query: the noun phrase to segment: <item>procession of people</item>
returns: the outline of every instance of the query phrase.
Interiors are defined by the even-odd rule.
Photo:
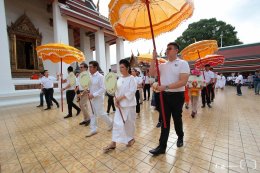
[[[64,119],[73,117],[72,108],[76,109],[76,115],[83,114],[83,121],[78,124],[80,125],[90,126],[86,137],[90,137],[98,133],[97,117],[99,117],[105,122],[108,131],[112,131],[112,137],[111,142],[103,149],[105,153],[115,149],[117,143],[122,143],[129,147],[135,144],[135,124],[140,115],[142,107],[141,102],[150,100],[150,91],[153,90],[151,104],[158,112],[158,122],[156,127],[161,129],[161,133],[159,139],[159,145],[148,152],[154,155],[164,154],[166,150],[170,130],[171,118],[173,118],[174,126],[178,138],[176,144],[178,148],[184,145],[184,134],[182,115],[184,103],[186,109],[191,108],[191,117],[195,118],[198,114],[199,97],[201,97],[202,104],[201,108],[205,108],[206,104],[210,108],[212,108],[212,103],[216,96],[214,91],[219,89],[224,90],[226,83],[226,78],[222,73],[218,74],[209,64],[204,65],[204,70],[195,68],[190,70],[189,63],[178,56],[179,46],[176,42],[172,42],[167,45],[166,54],[167,62],[159,65],[160,77],[161,85],[158,85],[157,74],[155,63],[157,56],[156,50],[153,53],[153,60],[150,64],[150,68],[145,71],[143,78],[137,69],[130,66],[129,60],[123,59],[118,63],[121,74],[117,76],[117,80],[108,82],[115,82],[114,92],[108,92],[105,83],[106,81],[103,75],[99,72],[100,69],[98,61],[92,61],[87,64],[83,62],[79,66],[80,72],[76,77],[74,73],[72,65],[67,68],[68,75],[64,80],[63,75],[57,75],[56,78],[49,75],[47,70],[44,71],[40,79],[42,89],[40,95],[41,98],[39,107],[43,107],[43,95],[45,95],[47,106],[46,110],[50,110],[53,102],[59,107],[59,104],[53,96],[53,92],[54,82],[60,79],[66,85],[61,90],[66,92],[66,97],[68,108],[68,113]],[[243,77],[239,72],[234,81],[237,87],[237,95],[242,96],[241,86],[243,85]],[[259,76],[257,72],[258,77],[252,78],[252,85],[256,83],[256,93],[259,92],[258,85]],[[107,96],[108,102],[107,106],[107,111],[104,110],[104,96]],[[112,107],[114,115],[113,119],[109,116],[111,107]],[[73,102],[76,95],[79,106]],[[163,100],[159,99],[161,94]],[[110,69],[109,73],[113,73]]]

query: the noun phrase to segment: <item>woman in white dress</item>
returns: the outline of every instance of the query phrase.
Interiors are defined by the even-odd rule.
[[[122,143],[126,144],[127,148],[133,145],[135,141],[134,136],[135,129],[136,111],[136,101],[135,94],[137,89],[137,85],[134,77],[130,75],[131,70],[130,68],[130,64],[127,60],[123,59],[119,62],[120,67],[120,71],[122,75],[118,80],[117,83],[117,89],[115,95],[115,104],[117,108],[115,113],[113,126],[112,137],[112,141],[108,146],[104,148],[104,152],[107,152],[116,148],[116,143]]]
[[[226,80],[225,76],[223,76],[222,72],[219,76],[218,74],[216,87],[217,89],[220,88],[223,90],[225,86],[226,82]]]

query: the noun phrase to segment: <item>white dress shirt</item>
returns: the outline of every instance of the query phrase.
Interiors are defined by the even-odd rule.
[[[41,81],[41,83],[43,87],[43,88],[47,89],[52,88],[54,87],[54,83],[57,79],[56,78],[52,76],[48,76],[48,77],[43,76],[40,81]]]
[[[240,75],[236,78],[235,82],[236,84],[241,83],[239,84],[243,84],[243,77],[244,76]],[[239,81],[240,81],[240,82],[239,83]]]
[[[189,74],[190,72],[189,64],[184,60],[177,58],[177,59],[171,62],[169,61],[165,63],[159,65],[161,84],[161,85],[166,86],[179,81],[180,79],[180,74],[185,73],[185,74]],[[185,86],[183,86],[179,88],[166,90],[166,92],[180,92],[185,91]]]
[[[148,76],[143,76],[143,80],[145,84],[150,84],[150,77]]]
[[[207,84],[211,81],[210,80],[215,78],[215,76],[213,72],[209,70],[210,71],[203,71],[205,79],[206,84]]]
[[[76,80],[76,83],[75,81],[74,85],[70,86],[67,90],[74,90],[77,85],[77,82],[76,76],[75,76],[74,75],[72,79],[70,76],[69,74],[66,79],[65,87],[66,85],[67,87],[70,83],[70,80]],[[73,73],[72,71],[71,73]],[[75,79],[74,78],[75,77]]]
[[[137,76],[134,77],[134,78],[137,85],[137,91],[139,89],[138,84],[140,86],[143,82],[141,78]]]
[[[91,94],[93,94],[94,97],[100,96],[104,96],[105,90],[106,92],[104,82],[104,76],[97,71],[97,72],[92,75],[91,73],[91,80],[89,89]]]

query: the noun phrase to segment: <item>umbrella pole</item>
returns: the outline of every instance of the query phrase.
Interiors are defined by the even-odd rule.
[[[198,49],[197,52],[198,54],[201,67],[202,69],[202,64],[200,54]],[[207,98],[209,96],[208,89],[206,85],[206,92]],[[205,81],[205,75],[203,70],[203,77]]]
[[[61,108],[63,113],[63,95],[62,84],[63,80],[62,82],[63,79],[62,68],[62,57],[61,60]]]
[[[152,25],[151,15],[149,5],[149,0],[146,0],[146,3],[148,14],[150,26],[152,37],[153,45],[155,52],[156,50],[156,46],[155,42],[154,33]],[[162,116],[164,127],[165,128],[167,127],[165,114],[164,103],[163,98],[163,94],[164,93],[160,92],[160,107],[161,105]],[[158,82],[159,86],[161,86],[160,75],[159,67],[158,63],[158,59],[156,57],[156,71],[157,69]]]

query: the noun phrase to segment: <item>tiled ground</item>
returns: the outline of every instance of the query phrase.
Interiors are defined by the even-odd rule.
[[[141,118],[137,119],[136,136],[136,142],[130,149],[122,145],[118,145],[117,149],[107,154],[102,153],[102,148],[110,142],[111,138],[111,132],[108,132],[103,122],[99,121],[99,133],[91,138],[84,138],[90,128],[78,125],[82,118],[82,115],[65,120],[62,117],[66,114],[55,108],[50,111],[44,111],[35,107],[35,104],[3,108],[0,108],[0,160],[2,173],[17,173],[24,172],[39,173],[43,172],[60,173],[72,172],[79,173],[93,172],[97,173],[108,172],[140,172],[144,173],[149,172],[169,172],[173,173],[182,172],[200,173],[209,172],[248,172],[253,173],[260,172],[260,96],[255,96],[252,90],[243,87],[244,96],[240,97],[235,95],[235,88],[229,87],[224,91],[217,92],[215,101],[212,109],[207,108],[203,110],[199,109],[199,114],[194,120],[190,116],[190,110],[184,110],[183,116],[185,135],[185,146],[177,150],[176,145],[176,137],[173,126],[171,126],[171,132],[168,145],[167,154],[156,157],[152,157],[148,151],[152,148],[157,146],[160,129],[155,128],[157,121],[157,113],[151,109],[149,103],[145,102],[142,106],[142,111]]]

